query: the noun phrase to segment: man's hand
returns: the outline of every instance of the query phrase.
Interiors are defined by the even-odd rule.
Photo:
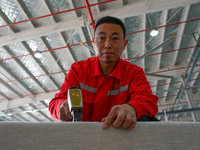
[[[71,121],[73,120],[73,117],[70,111],[69,110],[68,101],[67,100],[63,102],[60,107],[59,114],[59,118],[62,122]]]
[[[107,117],[106,117],[102,119],[103,123],[103,129],[107,129],[113,121],[113,127],[119,128],[123,128],[127,130],[127,131],[130,130],[135,127],[137,119],[136,115],[136,111],[132,106],[127,104],[122,104],[124,105],[119,105],[113,106]]]

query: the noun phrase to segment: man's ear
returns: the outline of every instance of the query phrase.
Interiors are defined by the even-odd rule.
[[[124,42],[124,50],[125,48],[128,43],[128,39],[125,39]]]

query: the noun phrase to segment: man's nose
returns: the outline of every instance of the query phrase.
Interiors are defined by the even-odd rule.
[[[111,41],[108,37],[105,41],[105,46],[104,47],[108,49],[112,48],[111,47]]]

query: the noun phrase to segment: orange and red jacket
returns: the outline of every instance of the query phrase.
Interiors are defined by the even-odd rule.
[[[82,121],[100,121],[107,116],[113,106],[123,104],[129,104],[134,107],[137,113],[137,119],[144,115],[151,117],[156,116],[158,109],[157,104],[158,96],[153,95],[148,81],[147,80],[142,68],[139,67],[124,60],[119,59],[117,64],[114,70],[110,74],[105,77],[102,73],[100,69],[99,64],[98,57],[92,57],[82,61],[77,62],[72,65],[70,70],[68,74],[65,78],[65,80],[60,90],[50,102],[49,105],[49,111],[53,117],[59,120],[59,110],[61,103],[67,99],[68,87],[75,87],[79,86],[82,92],[83,104],[82,117]]]

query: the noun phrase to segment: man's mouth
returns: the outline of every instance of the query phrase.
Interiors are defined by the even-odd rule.
[[[105,52],[101,54],[105,55],[113,55],[115,53],[109,52]]]

